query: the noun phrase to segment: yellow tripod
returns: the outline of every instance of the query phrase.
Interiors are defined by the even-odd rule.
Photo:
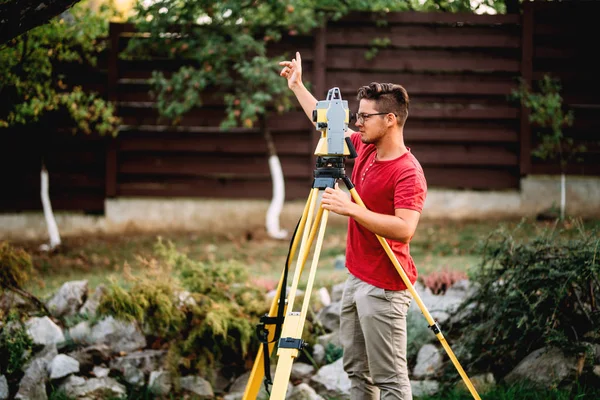
[[[282,311],[285,316],[280,338],[274,337],[277,328],[271,326],[266,329],[266,335],[273,338],[268,344],[268,351],[260,351],[256,358],[242,400],[256,400],[265,372],[270,375],[270,371],[265,371],[265,359],[271,356],[276,340],[278,339],[277,363],[270,400],[284,400],[288,386],[293,362],[305,344],[301,338],[326,229],[329,211],[317,205],[320,192],[328,187],[334,188],[337,181],[342,180],[356,203],[365,207],[352,182],[345,174],[344,156],[356,154],[349,138],[342,138],[349,119],[346,102],[341,100],[339,89],[335,88],[329,92],[327,101],[318,103],[313,117],[318,129],[322,130],[322,136],[316,151],[317,159],[317,168],[314,174],[315,178],[296,232],[292,241],[287,263],[294,259],[298,246],[300,247],[289,295],[284,303],[279,300],[286,284],[287,266],[278,285],[275,297],[269,311],[268,317],[273,318]],[[430,327],[444,348],[474,398],[480,400],[479,395],[457,359],[439,328],[419,296],[389,245],[384,238],[377,236],[380,243],[407,287],[426,319]],[[317,237],[301,310],[294,312],[294,303],[299,282],[315,238]],[[332,135],[335,139],[336,132],[331,131],[337,126],[343,128],[341,143],[332,150]],[[340,112],[339,108],[346,105],[345,113]],[[339,124],[340,120],[333,122],[339,117],[344,124]],[[327,117],[327,123],[321,122]],[[335,106],[338,110],[332,112]],[[325,132],[326,128],[329,136]]]

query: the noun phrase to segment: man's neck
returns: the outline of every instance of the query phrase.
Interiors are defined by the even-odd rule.
[[[386,161],[394,159],[399,157],[406,153],[408,150],[405,145],[403,139],[403,134],[402,130],[399,131],[391,132],[381,138],[379,142],[375,144],[377,151],[377,160],[382,161]]]

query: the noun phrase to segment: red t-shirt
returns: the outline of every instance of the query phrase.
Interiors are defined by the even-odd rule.
[[[427,191],[427,183],[421,166],[410,151],[393,160],[385,161],[375,160],[376,146],[363,144],[360,139],[360,134],[356,133],[350,137],[358,153],[354,166],[351,178],[358,194],[370,211],[383,214],[394,215],[396,209],[408,209],[422,211]],[[388,290],[403,290],[407,288],[398,272],[374,234],[350,218],[348,228],[346,256],[346,265],[350,273],[369,284]],[[386,239],[413,285],[417,278],[417,271],[413,260],[409,252],[409,244]]]

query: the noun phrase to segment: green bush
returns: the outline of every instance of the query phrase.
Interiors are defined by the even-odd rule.
[[[343,356],[343,348],[332,343],[328,343],[325,348],[325,364],[329,364],[333,363],[339,359]]]
[[[7,242],[0,242],[0,288],[3,289],[22,288],[25,283],[29,280],[32,269],[32,263],[30,255],[22,249],[14,247]]]
[[[225,368],[228,373],[237,375],[244,371],[250,353],[254,354],[259,347],[254,328],[259,316],[267,312],[268,308],[262,292],[247,283],[247,273],[241,265],[231,261],[211,264],[196,261],[177,251],[171,243],[166,244],[159,240],[155,249],[156,259],[149,262],[149,276],[135,278],[132,286],[126,289],[113,283],[97,309],[100,314],[137,322],[147,331],[155,335],[154,344],[169,349],[167,358],[168,368],[174,374],[200,373],[207,376],[209,369]],[[188,300],[180,300],[179,294],[189,292]],[[152,275],[153,271],[162,271],[160,276]],[[162,268],[151,268],[159,263]]]
[[[33,342],[22,322],[19,314],[15,312],[11,312],[8,316],[4,324],[0,330],[0,375],[7,375],[10,381],[11,376],[16,375],[21,373],[22,368],[28,360],[31,354],[33,347]]]
[[[534,350],[549,345],[557,346],[569,354],[586,355],[587,343],[600,343],[600,258],[598,254],[600,240],[597,233],[586,232],[582,229],[576,234],[562,235],[562,230],[550,229],[529,240],[516,240],[511,232],[501,229],[489,236],[484,249],[484,258],[480,269],[471,278],[480,289],[464,302],[457,312],[460,314],[468,310],[468,317],[464,317],[453,327],[454,343],[459,343],[470,355],[468,362],[469,370],[490,371],[497,377],[502,377],[515,367],[517,363]]]

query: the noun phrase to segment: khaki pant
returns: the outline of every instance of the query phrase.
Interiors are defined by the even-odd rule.
[[[397,291],[385,290],[366,283],[350,274],[345,284],[342,302],[340,330],[340,338],[344,353],[344,368],[351,381],[351,400],[398,399],[406,400],[413,399],[408,375],[406,317],[412,296],[408,290]]]

